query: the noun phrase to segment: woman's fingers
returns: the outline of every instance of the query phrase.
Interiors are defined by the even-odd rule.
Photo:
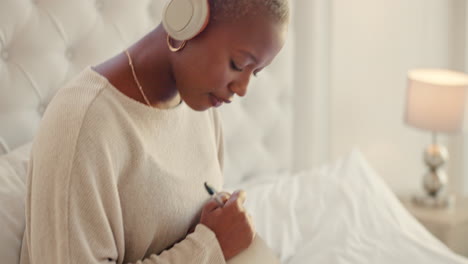
[[[246,199],[246,192],[243,190],[239,190],[237,191],[238,193],[238,200],[241,205],[243,205]]]
[[[243,205],[245,201],[246,197],[246,192],[242,190],[238,190],[233,193],[227,202],[226,201],[225,207],[235,207],[239,210],[237,211],[243,211],[244,209]]]
[[[206,212],[211,212],[215,210],[220,207],[220,206],[217,201],[213,198],[211,198],[205,205],[203,211]]]
[[[254,232],[254,237],[255,235],[255,227],[253,219],[251,215],[249,214],[247,214],[247,220],[251,227]]]
[[[219,199],[224,203],[224,207],[235,207],[239,212],[243,212],[245,210],[244,209],[243,205],[246,199],[246,192],[242,190],[237,190],[239,191],[235,191],[232,195],[226,192],[221,192],[217,194]],[[213,197],[205,204],[204,209],[205,212],[211,212],[222,206],[220,206],[215,197]]]
[[[229,202],[237,201],[238,200],[242,205],[245,201],[246,197],[246,192],[242,190],[236,190],[231,196],[228,201]]]
[[[246,199],[246,195],[245,191],[239,190],[230,195],[225,193],[219,193],[217,199],[221,198],[225,204],[221,209],[218,204],[213,198],[206,203],[199,222],[209,228],[215,233],[224,255],[226,259],[229,259],[237,254],[250,245],[255,237],[255,230],[252,218],[245,210],[243,204]]]
[[[224,192],[219,192],[218,195],[223,203],[225,204],[229,199],[231,196],[231,194],[227,192],[226,192],[222,191]]]

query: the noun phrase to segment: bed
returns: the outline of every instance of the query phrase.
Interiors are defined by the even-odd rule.
[[[297,94],[294,89],[295,69],[295,44],[302,37],[296,33],[298,25],[291,25],[287,45],[272,65],[253,81],[247,97],[221,109],[226,144],[225,185],[227,190],[242,188],[248,192],[246,207],[253,216],[257,231],[284,264],[308,263],[360,263],[423,263],[427,264],[446,263],[468,263],[467,259],[453,253],[426,230],[406,211],[392,192],[357,149],[340,159],[314,169],[299,171],[293,167],[293,161],[300,151],[294,141],[307,140],[292,138],[304,112],[296,112],[294,105]],[[32,141],[42,115],[56,91],[68,80],[87,66],[101,62],[131,44],[159,23],[163,0],[130,1],[122,0],[87,0],[83,1],[61,0],[2,0],[0,4],[0,227],[0,260],[4,263],[18,263],[24,225],[24,206],[26,173]]]

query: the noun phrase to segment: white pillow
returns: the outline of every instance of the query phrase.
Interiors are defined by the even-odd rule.
[[[32,144],[30,143],[0,157],[0,233],[0,259],[2,263],[19,263],[19,257],[25,225],[25,209],[26,187],[26,176],[30,150]]]
[[[0,138],[0,156],[9,152],[9,150],[8,145],[7,145],[5,140],[1,137]]]

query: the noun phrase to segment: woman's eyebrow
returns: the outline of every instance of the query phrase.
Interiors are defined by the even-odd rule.
[[[251,53],[245,50],[237,50],[241,53],[242,53],[248,57],[249,57],[253,60],[255,64],[258,64],[258,61],[256,57]]]

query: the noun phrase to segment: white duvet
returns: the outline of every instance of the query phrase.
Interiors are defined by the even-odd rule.
[[[407,212],[380,177],[370,167],[358,151],[353,151],[350,155],[334,163],[316,170],[305,172],[292,176],[284,175],[271,180],[259,180],[241,185],[247,192],[246,207],[253,216],[257,231],[275,251],[279,253],[282,263],[293,264],[317,263],[324,264],[414,264],[449,264],[468,263],[468,260],[453,253],[433,236]]]
[[[420,225],[402,206],[380,177],[373,171],[359,152],[354,151],[347,157],[327,166],[295,175],[282,174],[264,179],[258,176],[256,180],[237,186],[247,190],[246,208],[253,216],[257,231],[260,235],[279,257],[284,264],[402,264],[468,264],[468,260],[453,253]],[[18,263],[18,259],[24,225],[24,202],[26,169],[30,148],[30,144],[7,155],[0,156],[0,227],[0,258],[2,263]]]

